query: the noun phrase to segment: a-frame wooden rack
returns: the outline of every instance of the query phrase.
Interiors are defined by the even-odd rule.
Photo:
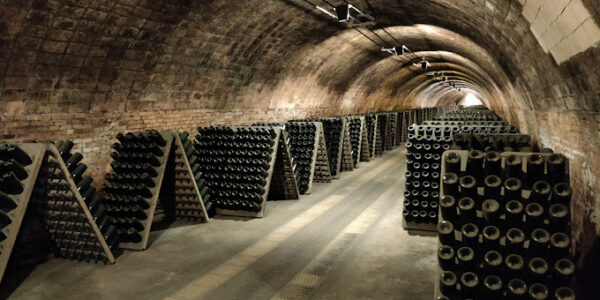
[[[27,166],[24,166],[27,173],[27,177],[20,181],[23,190],[19,194],[8,195],[8,199],[3,199],[3,202],[13,202],[11,207],[2,208],[2,227],[0,233],[2,240],[0,243],[0,280],[2,279],[18,235],[21,224],[29,203],[39,171],[45,155],[46,146],[42,144],[19,144],[14,146],[19,147],[22,151],[26,153],[31,161]],[[9,157],[0,157],[3,159],[9,159]],[[7,205],[3,203],[3,207]]]
[[[210,220],[206,207],[206,193],[203,199],[199,186],[189,161],[189,157],[186,155],[182,141],[178,134],[172,133],[174,140],[172,148],[175,158],[175,217],[179,220],[204,223]]]
[[[277,127],[255,126],[250,127],[253,128],[272,128],[275,132],[274,142],[271,148],[271,158],[268,164],[268,174],[265,179],[265,183],[263,186],[265,192],[261,195],[262,200],[260,204],[260,211],[256,212],[252,211],[241,210],[237,210],[222,208],[217,207],[216,211],[218,215],[223,215],[243,217],[253,217],[260,218],[264,217],[264,214],[266,207],[267,200],[270,189],[274,171],[276,158],[277,158],[277,150],[279,147],[280,137],[282,133],[282,129]],[[243,127],[229,127],[235,130],[239,128],[245,128]]]
[[[347,118],[343,118],[345,124],[343,128],[342,135],[343,140],[341,149],[342,154],[341,161],[341,171],[352,171],[354,168],[354,162],[352,154],[352,144],[350,138],[350,134],[349,121]]]
[[[45,159],[39,174],[35,189],[44,192],[34,194],[32,201],[39,203],[44,216],[43,221],[54,243],[56,256],[69,259],[93,261],[101,261],[114,264],[115,258],[111,249],[116,249],[118,240],[113,239],[111,245],[108,244],[98,226],[97,222],[88,207],[89,203],[85,202],[62,157],[54,144],[48,144]]]
[[[124,249],[137,250],[145,250],[148,245],[148,240],[152,227],[157,206],[159,199],[171,198],[173,200],[171,192],[163,188],[163,181],[167,168],[168,163],[172,153],[172,145],[174,141],[174,134],[168,131],[159,133],[166,144],[160,147],[162,154],[153,156],[158,160],[158,166],[154,166],[149,170],[152,174],[153,187],[148,187],[151,197],[145,198],[148,208],[142,210],[146,217],[144,220],[138,220],[142,228],[133,231],[132,227],[128,227],[124,225],[120,227],[126,235],[121,237],[122,241],[120,247]],[[159,195],[166,192],[170,197],[166,195]],[[111,204],[104,203],[106,206]]]
[[[20,181],[22,192],[2,198],[2,213],[6,218],[2,220],[4,227],[0,230],[0,236],[4,237],[0,243],[0,282],[4,274],[27,209],[32,205],[41,210],[45,229],[49,233],[56,256],[76,260],[115,263],[115,258],[82,197],[57,149],[53,144],[29,143],[15,145],[27,155],[32,162],[24,166],[27,176]],[[4,156],[0,150],[0,158]]]
[[[268,200],[299,200],[299,192],[297,179],[294,173],[292,163],[292,158],[287,140],[287,134],[283,126],[276,126],[281,130],[281,134],[279,136],[278,146],[276,152],[275,164],[273,168],[273,172],[270,187],[267,195]],[[316,151],[313,151],[313,157],[316,157]],[[311,165],[314,165],[314,160]]]
[[[315,136],[315,143],[317,146],[314,171],[313,174],[313,179],[311,182],[311,190],[312,188],[312,182],[328,183],[332,181],[332,175],[331,177],[329,162],[325,139],[323,126],[321,122],[314,122],[317,126],[317,133]]]

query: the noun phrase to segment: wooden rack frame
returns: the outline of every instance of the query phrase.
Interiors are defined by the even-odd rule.
[[[317,133],[315,136],[315,141],[318,146],[316,151],[315,164],[313,175],[313,179],[311,182],[311,190],[312,188],[312,182],[328,183],[332,181],[332,175],[331,177],[329,162],[323,126],[321,122],[315,122],[317,126]]]
[[[24,168],[28,174],[27,178],[21,181],[24,191],[17,195],[9,195],[10,198],[14,199],[17,207],[6,214],[11,218],[12,223],[6,226],[1,233],[7,237],[0,244],[0,281],[2,280],[16,240],[31,197],[36,183],[41,166],[45,156],[46,146],[42,144],[24,143],[26,144],[14,144],[27,153],[33,162]]]
[[[166,141],[166,145],[161,149],[164,151],[163,156],[157,158],[161,164],[155,168],[158,175],[154,178],[155,186],[150,189],[152,196],[148,201],[149,207],[148,209],[144,210],[147,216],[146,220],[140,221],[144,227],[143,231],[139,232],[142,238],[142,241],[135,243],[130,242],[126,243],[121,243],[120,247],[124,249],[137,250],[145,250],[148,245],[148,241],[153,221],[154,216],[159,198],[168,159],[171,154],[173,139],[173,132],[161,132],[162,137]]]
[[[350,130],[349,121],[347,118],[343,118],[345,123],[342,134],[343,141],[341,150],[342,154],[341,161],[341,171],[352,171],[354,168],[354,162],[352,154],[353,149],[352,148],[352,144],[350,138]]]
[[[190,164],[189,159],[185,153],[182,141],[177,133],[171,133],[174,140],[172,148],[175,156],[175,217],[179,220],[200,222],[205,223],[210,220],[204,201],[202,197]]]
[[[279,145],[276,152],[276,157],[272,180],[268,194],[268,200],[299,200],[299,193],[298,184],[293,169],[290,151],[286,139],[287,134],[283,126],[278,126],[282,132],[279,136]],[[316,153],[313,153],[313,157],[316,157]],[[313,159],[311,166],[315,164]]]
[[[274,127],[273,129],[277,135],[274,139],[274,143],[271,149],[271,159],[269,163],[268,175],[265,180],[266,182],[264,188],[265,191],[262,196],[262,201],[260,204],[261,210],[257,212],[248,211],[234,210],[219,208],[216,209],[217,214],[222,215],[234,216],[243,217],[251,217],[260,218],[264,217],[264,213],[266,209],[266,205],[269,192],[270,188],[277,155],[277,150],[279,146],[280,138],[282,132],[281,128]],[[270,128],[272,127],[260,126],[253,126],[250,128]],[[243,126],[230,127],[233,128],[243,128]]]
[[[90,211],[71,176],[64,161],[55,145],[49,144],[47,148],[46,160],[42,166],[43,173],[49,176],[44,186],[46,186],[45,195],[51,192],[50,185],[62,185],[66,184],[67,190],[71,192],[73,201],[78,209],[77,216],[70,214],[70,221],[66,224],[54,224],[45,217],[44,222],[47,228],[56,227],[70,223],[81,223],[80,230],[85,230],[88,232],[80,231],[80,233],[95,237],[95,243],[97,248],[101,249],[104,256],[109,263],[115,263],[115,258],[112,252],[99,229]],[[58,234],[50,232],[52,240],[55,244],[57,249],[64,249],[70,251],[80,251],[80,249],[69,244],[73,240],[64,239],[60,238]],[[51,207],[53,206],[46,197],[35,200],[40,202],[45,215],[48,216],[53,214]],[[72,211],[67,212],[63,211],[58,213],[72,213]],[[66,257],[62,255],[60,257]]]

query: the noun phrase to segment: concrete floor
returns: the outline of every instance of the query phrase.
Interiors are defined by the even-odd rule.
[[[249,220],[214,219],[208,224],[191,225],[177,224],[164,231],[153,232],[149,249],[142,252],[127,251],[112,265],[94,265],[63,260],[53,260],[37,267],[12,295],[11,299],[224,299],[385,299],[432,300],[435,279],[437,239],[430,237],[410,236],[401,227],[405,161],[404,151],[394,150],[368,163],[362,163],[356,171],[342,173],[341,179],[329,184],[316,184],[311,195],[302,196],[300,200],[268,202],[265,218]]]

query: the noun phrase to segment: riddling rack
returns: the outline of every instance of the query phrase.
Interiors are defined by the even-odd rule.
[[[386,131],[385,147],[384,150],[387,151],[393,150],[396,146],[396,129],[397,125],[396,122],[396,118],[397,114],[395,113],[386,113],[388,118],[388,125]]]
[[[374,113],[372,114],[367,114],[365,115],[365,119],[367,135],[367,140],[369,147],[367,148],[369,156],[369,159],[375,157],[376,139],[376,135],[378,123],[378,115]]]
[[[353,154],[352,143],[350,137],[350,129],[348,125],[348,119],[344,117],[345,123],[346,121],[346,126],[344,126],[343,135],[342,150],[341,167],[341,171],[351,171],[354,169]]]
[[[54,244],[55,256],[69,259],[111,263],[115,262],[113,251],[117,252],[120,239],[120,235],[113,223],[113,219],[106,214],[106,209],[100,204],[100,198],[95,195],[95,188],[91,186],[93,179],[89,176],[83,176],[88,167],[81,161],[83,157],[80,153],[70,154],[73,145],[72,141],[60,141],[56,145],[48,144],[44,162],[41,167],[35,189],[40,191],[32,196],[32,201],[38,204],[42,211],[43,222]]]
[[[41,144],[34,144],[29,143],[16,145],[10,144],[0,144],[0,196],[2,207],[0,207],[0,281],[3,277],[16,240],[35,185],[42,162],[45,154],[46,146]]]
[[[440,176],[441,163],[440,159],[443,152],[451,149],[452,136],[464,132],[477,132],[481,131],[500,132],[509,132],[517,129],[511,126],[488,126],[488,121],[480,122],[475,125],[462,126],[454,122],[441,122],[441,125],[411,125],[408,132],[407,155],[406,190],[404,194],[404,212],[403,227],[407,230],[436,231],[438,204],[438,194],[437,189]]]
[[[314,122],[317,126],[317,135],[315,138],[318,144],[314,173],[313,180],[315,182],[327,183],[332,181],[331,170],[329,165],[329,161],[326,144],[325,136],[323,126],[321,122]]]
[[[213,205],[210,199],[209,189],[203,176],[202,172],[199,171],[199,166],[197,157],[193,155],[193,144],[189,137],[189,132],[183,132],[180,134],[175,134],[172,150],[175,156],[175,218],[181,220],[199,222],[208,222],[210,218],[208,212]]]
[[[575,299],[575,292],[570,288],[575,269],[571,253],[570,206],[572,191],[570,186],[568,160],[562,154],[510,152],[489,152],[456,150],[444,152],[443,159],[440,209],[441,221],[437,228],[439,233],[440,247],[438,252],[439,272],[436,282],[435,299],[443,296],[449,299],[477,298],[482,299],[523,299],[527,294],[536,299],[544,299],[544,295],[559,294],[565,297],[560,299]]]
[[[364,143],[368,143],[368,141],[362,139],[366,132],[364,117],[362,116],[348,116],[347,121],[351,145],[352,157],[353,163],[353,167],[356,168],[360,161]],[[368,155],[364,156],[368,159]]]
[[[360,154],[358,159],[356,163],[358,165],[359,162],[366,161],[366,162],[370,161],[370,145],[368,135],[368,130],[366,122],[366,117],[365,116],[361,116],[362,129],[361,132],[361,137]]]
[[[268,195],[268,200],[295,200],[299,199],[299,191],[297,179],[292,162],[292,157],[290,151],[290,146],[287,141],[288,141],[286,130],[290,123],[286,126],[278,126],[282,132],[279,136],[279,140],[273,172],[272,179]],[[313,152],[309,155],[313,158]]]
[[[287,122],[285,132],[289,143],[289,147],[293,161],[293,167],[295,171],[299,192],[301,194],[311,194],[313,182],[315,178],[316,172],[317,158],[319,150],[319,144],[323,137],[323,131],[321,122]]]
[[[280,142],[281,129],[276,127],[267,127],[251,126],[241,127],[212,126],[198,129],[199,133],[196,137],[195,152],[199,160],[201,170],[206,176],[206,180],[209,187],[214,192],[215,202],[217,206],[217,214],[247,217],[263,217],[276,159],[276,153]]]
[[[319,119],[315,121],[322,122],[325,135],[325,139],[327,147],[327,155],[329,159],[329,162],[331,178],[336,179],[340,177],[342,158],[344,134],[346,125],[346,119],[339,117],[335,118]]]
[[[375,139],[375,155],[378,156],[382,155],[385,148],[386,137],[388,132],[389,126],[389,119],[387,114],[383,113],[377,113],[377,123]]]
[[[167,164],[171,155],[174,134],[170,132],[160,133],[154,130],[147,130],[143,132],[122,134],[117,135],[118,143],[112,144],[115,151],[111,154],[112,160],[111,165],[113,172],[106,175],[107,182],[102,189],[106,194],[103,198],[102,203],[106,208],[108,216],[113,217],[114,223],[121,233],[121,248],[135,250],[143,250],[147,248],[148,240],[155,215],[157,204],[161,198],[172,198],[165,195],[160,195],[163,190],[163,181],[166,171],[171,172],[175,170],[167,170]],[[172,207],[162,207],[167,211]]]

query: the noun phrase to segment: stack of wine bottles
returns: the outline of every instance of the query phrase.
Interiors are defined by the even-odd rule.
[[[447,121],[464,121],[468,120],[475,121],[502,121],[500,117],[496,115],[495,111],[487,110],[481,110],[477,111],[467,110],[458,110],[456,111],[451,111],[439,116],[434,117],[434,120]]]
[[[333,178],[338,178],[341,166],[341,155],[343,138],[344,122],[342,118],[329,118],[327,119],[321,119],[315,120],[322,123],[323,125],[328,157],[329,161],[330,173]]]
[[[22,148],[22,145],[6,144],[0,142],[0,281],[4,274],[8,261],[11,256],[21,225],[31,194],[31,187],[35,182],[43,153],[43,148],[38,149],[37,154],[37,158],[32,157],[33,151]]]
[[[377,114],[366,114],[365,117],[366,128],[369,147],[368,152],[369,150],[369,156],[370,158],[374,157],[375,153],[374,151],[376,131],[377,119]]]
[[[8,214],[9,212],[17,207],[19,203],[15,200],[17,195],[23,193],[24,187],[21,181],[25,180],[29,175],[25,167],[31,164],[32,160],[26,152],[21,149],[18,145],[6,144],[0,144],[0,199],[1,203],[0,212],[0,225],[2,229],[10,225],[12,221]],[[2,242],[6,237],[4,233],[0,231],[0,242]]]
[[[449,151],[444,153],[443,195],[440,201],[440,209],[443,221],[438,224],[440,245],[438,256],[441,271],[439,279],[439,291],[448,299],[574,299],[575,294],[570,287],[575,269],[570,252],[570,199],[572,192],[569,184],[567,159],[559,154],[532,153],[514,154],[474,151]]]
[[[200,165],[200,169],[211,191],[217,208],[234,211],[247,211],[257,213],[262,212],[268,191],[270,180],[270,172],[274,160],[275,150],[278,134],[274,128],[262,127],[233,127],[212,126],[198,129],[198,135],[196,135],[195,154]]]
[[[446,137],[426,135],[417,135],[413,126],[409,128],[408,142],[406,144],[407,154],[406,188],[404,194],[404,209],[403,213],[407,229],[416,224],[437,224],[438,216],[439,185],[441,166],[441,156],[443,152],[450,149],[450,137]]]
[[[382,155],[385,148],[385,144],[388,137],[389,121],[388,114],[384,113],[378,113],[377,122],[377,126],[375,140],[375,155],[377,156]]]
[[[175,176],[176,196],[176,209],[175,213],[178,218],[183,219],[201,219],[208,218],[204,214],[200,200],[202,202],[208,215],[214,215],[214,209],[213,202],[210,191],[203,174],[200,170],[200,165],[198,159],[194,154],[194,148],[192,140],[189,137],[189,132],[185,131],[179,134],[179,138],[182,146],[182,153],[188,161],[187,165],[183,157],[180,158],[176,157],[176,172]],[[196,187],[193,186],[192,180],[196,183]],[[189,163],[190,170],[186,169]]]
[[[56,145],[56,153],[61,157],[55,157],[53,152],[49,151],[47,166],[44,170],[47,180],[45,188],[45,199],[43,209],[45,213],[45,222],[52,239],[56,243],[54,251],[57,257],[90,261],[112,262],[113,258],[108,256],[103,246],[99,241],[100,237],[104,240],[111,253],[117,250],[120,238],[119,233],[111,217],[107,215],[106,208],[101,203],[100,198],[96,196],[96,189],[91,185],[93,181],[92,177],[84,174],[88,166],[82,162],[83,156],[80,152],[72,153],[73,141],[59,141]],[[77,199],[76,193],[80,195],[85,207],[81,206]],[[92,220],[87,217],[84,210],[89,210]],[[69,183],[67,176],[72,179],[74,186]],[[94,227],[98,228],[100,236],[95,232]],[[62,161],[66,170],[61,167]]]
[[[351,116],[347,118],[349,129],[349,133],[352,150],[352,156],[354,167],[356,167],[359,161],[361,148],[363,124],[362,118],[358,116]]]
[[[453,149],[460,150],[478,150],[486,152],[492,151],[505,152],[532,152],[531,138],[529,135],[521,134],[465,134],[462,133],[453,135]]]
[[[388,120],[389,124],[386,134],[386,138],[384,146],[384,150],[386,151],[390,151],[396,147],[396,138],[397,122],[396,124],[397,118],[397,113],[387,113]]]
[[[147,130],[143,132],[134,133],[116,134],[118,142],[113,144],[114,151],[111,155],[112,159],[111,165],[113,172],[104,176],[107,182],[102,189],[105,193],[102,201],[103,207],[119,234],[121,244],[126,243],[137,244],[143,241],[144,236],[148,235],[162,180],[165,164],[170,148],[171,140],[167,141],[157,130]]]
[[[290,122],[286,124],[286,131],[288,135],[290,150],[292,157],[292,164],[298,185],[300,194],[305,194],[309,189],[311,183],[313,162],[316,156],[317,130],[316,122]]]

